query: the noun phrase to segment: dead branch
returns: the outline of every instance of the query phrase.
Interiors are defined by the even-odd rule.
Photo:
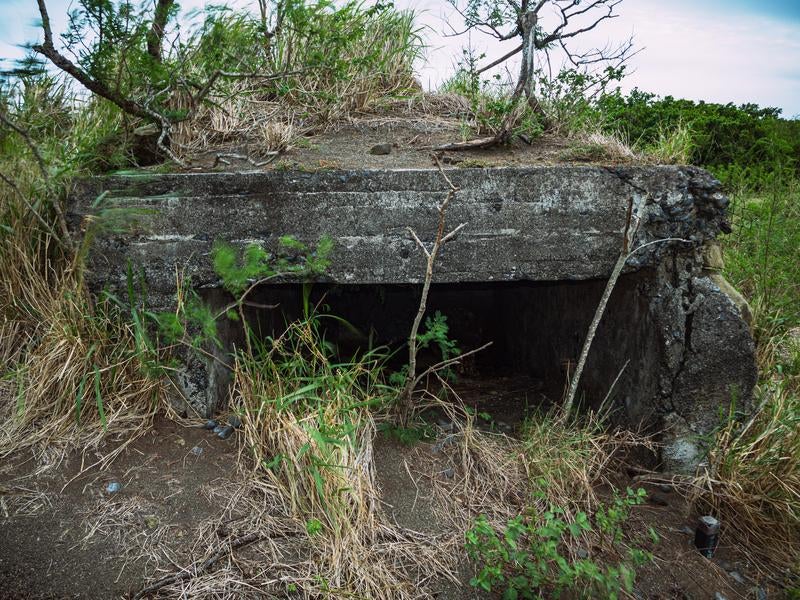
[[[133,596],[132,600],[138,600],[150,596],[159,590],[171,584],[190,579],[202,574],[207,571],[222,558],[230,553],[234,550],[266,539],[265,535],[258,533],[251,533],[233,540],[230,544],[219,550],[206,560],[199,564],[195,564],[194,568],[188,568],[177,573],[166,576],[141,590]]]
[[[435,364],[429,367],[422,373],[416,377],[413,385],[413,389],[416,389],[420,382],[429,375],[445,369],[449,367],[460,363],[464,358],[478,353],[490,347],[494,342],[490,341],[479,347],[463,353],[457,356]]]
[[[596,310],[583,345],[577,366],[572,378],[566,400],[562,408],[562,414],[564,418],[568,417],[572,409],[577,392],[580,379],[586,363],[591,346],[611,295],[620,276],[628,260],[635,254],[645,248],[660,243],[674,242],[691,243],[693,242],[680,238],[663,238],[643,244],[629,251],[631,245],[638,229],[640,219],[634,211],[632,198],[627,209],[625,228],[623,234],[623,245],[622,250],[609,278],[600,301]],[[616,384],[616,379],[612,385]]]
[[[618,68],[631,57],[632,43],[631,39],[615,48],[608,47],[581,54],[571,51],[565,42],[593,30],[605,21],[618,17],[614,10],[622,0],[594,0],[581,4],[581,0],[539,0],[535,3],[530,0],[509,1],[510,7],[516,15],[515,27],[508,33],[502,33],[493,22],[462,11],[458,6],[458,0],[450,0],[451,5],[463,16],[467,24],[467,30],[477,29],[503,42],[519,36],[521,43],[501,57],[476,70],[476,74],[481,74],[521,53],[521,58],[517,83],[511,97],[511,108],[505,116],[499,130],[494,136],[440,146],[437,150],[457,151],[487,148],[508,142],[512,136],[511,128],[516,118],[515,111],[518,101],[524,96],[535,110],[538,105],[535,95],[535,56],[538,51],[548,52],[551,45],[560,45],[570,62],[578,69],[601,62],[607,62]],[[547,4],[553,6],[560,17],[560,22],[547,34],[542,27],[540,13]],[[569,26],[575,19],[589,14],[593,17],[587,25],[570,28]],[[474,9],[476,4],[469,3]]]
[[[446,212],[449,205],[459,190],[446,175],[438,158],[435,154],[433,158],[440,173],[448,185],[449,189],[445,198],[438,208],[438,225],[433,245],[430,251],[423,244],[413,229],[409,228],[409,233],[423,252],[426,258],[426,269],[421,298],[417,313],[414,319],[408,340],[409,360],[405,384],[400,396],[400,419],[402,423],[406,423],[413,409],[412,395],[419,381],[416,372],[418,331],[427,307],[427,301],[433,277],[433,271],[436,259],[443,245],[454,238],[457,233],[467,224],[461,224],[449,233],[445,234]]]
[[[251,156],[235,153],[220,153],[216,154],[213,166],[214,167],[221,163],[224,164],[230,164],[226,159],[242,160],[257,168],[264,167],[274,161],[281,153],[279,150],[266,153],[271,157],[265,161],[255,161]]]
[[[5,115],[3,111],[0,111],[0,122],[7,127],[19,135],[30,149],[35,159],[41,174],[45,180],[49,179],[49,175],[47,171],[46,164],[40,152],[38,147],[33,141],[28,131],[13,122]]]
[[[33,50],[49,59],[54,65],[71,76],[93,93],[110,101],[128,114],[149,120],[153,119],[152,111],[148,112],[142,106],[111,89],[82,70],[55,48],[51,26],[45,0],[37,0],[44,34],[44,43],[31,46]]]

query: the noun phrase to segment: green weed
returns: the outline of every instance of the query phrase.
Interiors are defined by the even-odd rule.
[[[502,531],[497,531],[482,514],[465,536],[467,555],[478,564],[479,570],[470,584],[486,592],[499,591],[505,599],[558,597],[565,591],[575,592],[584,597],[618,598],[625,592],[632,593],[636,567],[652,559],[649,553],[637,548],[631,548],[622,553],[627,559],[619,563],[602,565],[589,558],[575,559],[564,553],[564,542],[568,538],[575,542],[593,534],[610,539],[611,547],[622,544],[622,528],[632,507],[642,503],[646,494],[642,489],[635,491],[628,489],[626,498],[617,497],[610,506],[599,505],[593,520],[584,512],[578,512],[571,521],[566,521],[564,510],[552,506],[541,515],[517,516],[509,520]]]

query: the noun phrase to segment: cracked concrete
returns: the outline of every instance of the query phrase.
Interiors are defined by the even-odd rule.
[[[552,373],[579,348],[603,285],[620,253],[628,206],[632,204],[640,221],[633,247],[645,246],[628,261],[624,284],[615,293],[591,353],[582,393],[590,402],[603,397],[623,364],[629,364],[613,395],[627,421],[673,427],[665,436],[664,466],[674,470],[690,470],[702,457],[703,441],[734,398],[746,409],[757,377],[746,303],[719,274],[721,256],[713,250],[718,233],[729,231],[726,215],[727,201],[716,181],[700,168],[661,166],[554,166],[449,170],[448,174],[459,189],[447,216],[451,226],[466,222],[463,232],[445,248],[436,267],[434,282],[451,285],[520,285],[498,305],[517,319],[505,324],[520,341],[509,345],[508,361],[521,369]],[[174,306],[176,271],[185,274],[196,288],[223,305],[219,280],[209,260],[213,243],[220,239],[239,246],[256,243],[274,252],[282,235],[290,235],[312,246],[325,234],[335,239],[331,265],[320,282],[334,286],[401,286],[421,283],[425,261],[406,229],[411,226],[423,240],[433,239],[437,208],[448,188],[436,169],[385,169],[225,173],[147,174],[110,177],[84,182],[70,204],[69,219],[76,236],[92,231],[87,274],[91,288],[125,292],[127,263],[143,274],[153,310],[168,310]],[[181,382],[190,403],[200,412],[211,413],[224,398],[225,374],[193,365]],[[554,360],[553,372],[540,365]],[[589,287],[567,287],[582,281]],[[546,338],[546,348],[534,347]]]

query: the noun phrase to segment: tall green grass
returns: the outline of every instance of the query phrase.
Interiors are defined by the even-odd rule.
[[[744,293],[751,305],[760,377],[754,400],[754,412],[743,417],[732,408],[726,425],[720,429],[709,457],[709,470],[701,475],[696,498],[699,503],[716,511],[731,525],[730,534],[751,549],[752,554],[770,563],[800,570],[800,397],[800,240],[800,182],[786,169],[743,168],[731,165],[718,171],[730,190],[733,232],[723,239],[726,277]]]

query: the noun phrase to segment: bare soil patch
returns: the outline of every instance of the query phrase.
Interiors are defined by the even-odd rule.
[[[143,588],[147,582],[191,564],[207,550],[234,533],[239,519],[247,519],[250,504],[242,504],[241,514],[232,513],[230,499],[244,483],[236,471],[237,450],[236,435],[224,442],[205,430],[158,419],[153,429],[127,447],[106,471],[80,469],[92,462],[94,453],[74,454],[40,473],[40,465],[19,455],[1,467],[0,476],[0,598],[125,598]],[[694,551],[689,531],[697,519],[680,495],[673,491],[651,487],[651,502],[634,510],[628,526],[645,531],[652,526],[661,539],[654,548],[655,562],[638,570],[637,599],[713,599],[718,592],[730,599],[756,597],[758,586],[772,598],[778,598],[777,591],[759,577],[743,549],[727,546],[724,537],[716,558],[709,561]],[[443,432],[437,439],[406,446],[381,433],[376,440],[374,458],[385,517],[405,530],[452,540],[453,533],[439,492],[455,486],[461,476],[458,461]],[[208,595],[223,594],[226,576],[234,572],[244,583],[277,556],[284,564],[304,560],[303,551],[293,540],[275,538],[232,553],[212,569],[207,579]],[[439,578],[425,582],[426,589],[442,599],[482,597],[467,584],[474,571],[465,556],[458,556],[457,578],[460,582]],[[242,588],[237,595],[256,598],[287,594],[279,585],[274,589]],[[619,473],[620,485],[638,485],[627,475]],[[179,597],[173,586],[157,597]],[[107,493],[110,482],[122,484],[119,492]],[[212,593],[214,580],[222,586]]]
[[[515,137],[511,143],[490,148],[441,152],[437,148],[463,139],[462,122],[458,117],[434,115],[419,115],[389,112],[385,114],[360,115],[345,122],[336,123],[329,128],[298,138],[284,151],[277,155],[265,157],[257,145],[234,144],[198,154],[187,161],[187,169],[194,171],[223,170],[289,170],[302,172],[337,169],[409,169],[436,168],[431,156],[435,152],[444,165],[459,168],[483,168],[538,165],[549,165],[568,162],[618,162],[612,159],[576,160],[569,149],[575,143],[558,135],[544,134],[534,139]]]

